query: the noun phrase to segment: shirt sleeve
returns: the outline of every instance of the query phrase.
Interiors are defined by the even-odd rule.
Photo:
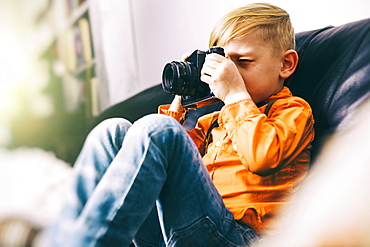
[[[213,112],[215,113],[208,114],[203,116],[199,118],[195,127],[191,130],[187,130],[187,132],[190,136],[194,142],[198,149],[201,154],[203,155],[204,151],[204,140],[207,132],[214,120],[215,121],[218,117],[218,113],[220,112]],[[160,114],[164,114],[170,116],[174,118],[178,121],[184,116],[184,112],[177,112],[169,111],[169,105],[161,105],[158,109],[158,113]]]
[[[171,105],[160,105],[158,108],[158,113],[161,114],[167,115],[172,117],[176,119],[177,121],[181,121],[179,120],[184,116],[185,112],[180,112],[170,111],[168,110],[170,106]]]
[[[226,130],[228,138],[230,138],[233,146],[243,164],[252,172],[261,175],[269,175],[294,159],[304,149],[309,145],[313,139],[313,119],[311,109],[307,102],[300,98],[296,97],[292,97],[287,99],[280,99],[274,103],[267,116],[259,110],[252,100],[243,100],[226,106],[220,111],[219,121],[220,127]]]

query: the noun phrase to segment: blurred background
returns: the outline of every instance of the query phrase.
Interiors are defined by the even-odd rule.
[[[1,236],[10,236],[4,225],[17,219],[26,219],[33,222],[31,229],[37,226],[45,226],[55,215],[67,193],[66,186],[71,176],[71,166],[79,152],[85,136],[87,127],[99,114],[108,108],[144,90],[160,83],[162,71],[165,64],[173,60],[179,60],[184,52],[208,48],[208,37],[213,26],[219,18],[234,8],[254,2],[249,0],[185,0],[181,1],[167,0],[0,0],[0,246],[11,246],[2,243]],[[280,6],[289,12],[296,32],[306,31],[331,25],[335,26],[370,17],[370,0],[313,0],[307,1],[285,0],[269,0],[270,3]],[[19,241],[19,234],[10,234]]]
[[[163,0],[16,0],[0,0],[0,147],[7,149],[22,147],[38,147],[52,152],[59,158],[72,164],[78,152],[86,123],[109,107],[147,88],[160,83],[162,70],[165,63],[179,59],[184,52],[207,48],[209,34],[216,21],[230,10],[255,1],[229,0],[187,0],[183,1]],[[338,0],[334,1],[324,0],[299,1],[291,0],[271,0],[270,3],[280,6],[290,13],[296,32],[320,28],[330,25],[338,25],[353,21],[370,17],[370,0]]]

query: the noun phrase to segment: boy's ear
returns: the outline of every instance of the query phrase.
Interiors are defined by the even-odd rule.
[[[294,50],[287,50],[283,55],[283,61],[282,66],[280,72],[280,77],[285,79],[292,75],[296,68],[298,64],[298,60],[299,60],[297,52]]]

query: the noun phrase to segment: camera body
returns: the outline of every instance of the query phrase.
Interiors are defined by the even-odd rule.
[[[202,66],[204,65],[206,54],[215,53],[226,56],[222,47],[213,47],[206,51],[196,50],[184,61],[173,61],[165,65],[162,76],[162,86],[164,91],[172,94],[181,95],[182,98],[181,103],[184,108],[196,108],[215,103],[220,101],[211,91],[208,85],[200,80]]]

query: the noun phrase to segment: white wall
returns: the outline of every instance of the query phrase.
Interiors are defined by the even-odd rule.
[[[185,51],[192,51],[196,49],[206,49],[208,44],[208,39],[210,31],[218,19],[231,10],[237,7],[252,3],[257,1],[226,0],[186,0],[182,1],[166,0],[131,0],[133,15],[134,38],[136,42],[139,75],[137,75],[139,88],[144,89],[155,84],[160,83],[162,70],[165,63],[174,60],[178,60]],[[296,32],[304,31],[323,27],[329,25],[338,25],[357,20],[366,18],[370,18],[370,0],[311,0],[307,1],[287,0],[272,0],[268,2],[281,7],[290,13]],[[129,96],[136,92],[129,92]]]
[[[100,44],[97,54],[101,54],[101,58],[104,62],[105,68],[98,67],[98,73],[106,79],[100,84],[102,110],[137,93],[142,90],[161,82],[161,75],[165,63],[179,59],[184,52],[207,48],[209,34],[216,21],[222,16],[233,9],[259,0],[160,0],[89,0],[96,8],[92,7],[92,12],[97,13],[98,17],[96,27],[100,31],[94,34],[100,36],[96,45]],[[22,61],[29,70],[35,71],[35,55],[38,51],[36,43],[48,38],[44,31],[45,38],[34,34],[32,27],[35,20],[34,15],[44,8],[48,0],[0,0],[0,30],[3,36],[0,40],[1,48],[0,57],[8,67],[12,64],[10,59],[5,56],[5,50],[15,58],[9,43],[16,48],[20,58],[16,61]],[[303,1],[295,0],[270,0],[269,2],[285,9],[290,13],[294,25],[297,32],[319,28],[329,25],[338,25],[353,21],[370,17],[370,0],[307,0]],[[0,90],[8,85],[10,80],[1,80],[5,73],[0,74]],[[15,70],[23,72],[18,75],[32,74],[20,71],[20,66],[16,63]],[[21,32],[25,39],[12,34],[17,31]],[[28,79],[27,85],[34,81]]]

